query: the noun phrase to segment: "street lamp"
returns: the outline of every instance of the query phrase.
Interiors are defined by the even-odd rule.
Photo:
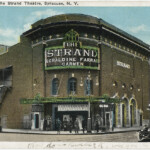
[[[87,90],[87,93],[89,97],[88,104],[88,114],[87,127],[87,132],[91,133],[91,119],[90,112],[91,114],[90,109],[90,98],[91,90],[90,92],[91,88],[91,84],[89,76],[87,78],[87,85],[86,83],[87,87],[86,86]]]

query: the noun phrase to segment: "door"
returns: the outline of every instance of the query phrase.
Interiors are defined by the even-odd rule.
[[[133,115],[132,110],[133,112],[132,108],[133,110],[132,105],[130,105],[130,115],[131,125],[132,128],[133,124]]]
[[[111,123],[113,123],[113,127],[116,127],[116,105],[114,105],[113,112],[113,120],[112,118],[113,122]]]
[[[125,122],[124,124],[125,116],[125,112],[124,114],[125,109],[125,105],[123,103],[122,106],[122,127],[125,127]]]
[[[142,114],[140,114],[140,126],[142,126]]]
[[[39,128],[39,114],[35,114],[35,128]]]
[[[110,128],[110,113],[106,113],[106,122],[105,120],[106,124],[106,127],[109,128]]]

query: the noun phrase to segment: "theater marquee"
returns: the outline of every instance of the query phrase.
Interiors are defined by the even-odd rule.
[[[79,69],[98,69],[98,49],[97,47],[81,46],[82,45],[81,42],[77,41],[66,41],[64,42],[63,42],[62,46],[56,47],[49,47],[45,49],[45,68],[46,70],[55,69],[65,69],[69,68],[74,69],[72,68]]]

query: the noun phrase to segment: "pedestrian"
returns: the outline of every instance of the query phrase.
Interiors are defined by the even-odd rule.
[[[68,124],[69,128],[69,132],[72,133],[72,130],[73,124],[71,119]]]
[[[95,123],[95,127],[97,134],[99,131],[99,124],[97,119]]]
[[[68,122],[67,123],[67,118],[65,116],[63,123],[63,128],[65,132],[67,130],[67,126]]]
[[[61,126],[61,122],[59,118],[56,120],[57,133],[58,134],[60,134]]]
[[[44,119],[43,130],[46,131],[47,125],[47,119],[46,118]]]
[[[74,123],[75,131],[75,133],[78,133],[79,129],[79,123],[77,117]]]
[[[49,129],[52,130],[52,118],[50,116],[49,121]]]
[[[83,118],[82,122],[83,134],[84,134],[86,127],[86,120],[84,119]]]
[[[51,126],[52,122],[51,117],[50,115],[47,119],[47,131],[51,130]]]
[[[106,124],[107,131],[109,131],[110,127],[110,121],[108,120],[107,119]]]

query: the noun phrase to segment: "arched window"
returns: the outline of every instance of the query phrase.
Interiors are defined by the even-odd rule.
[[[85,82],[85,93],[86,95],[90,95],[93,94],[93,84],[92,80],[88,79],[86,79]]]
[[[54,78],[52,81],[52,95],[58,95],[58,92],[59,82],[58,78]]]
[[[68,82],[68,93],[70,94],[74,94],[72,95],[76,94],[77,90],[77,79],[75,78],[70,78]]]

